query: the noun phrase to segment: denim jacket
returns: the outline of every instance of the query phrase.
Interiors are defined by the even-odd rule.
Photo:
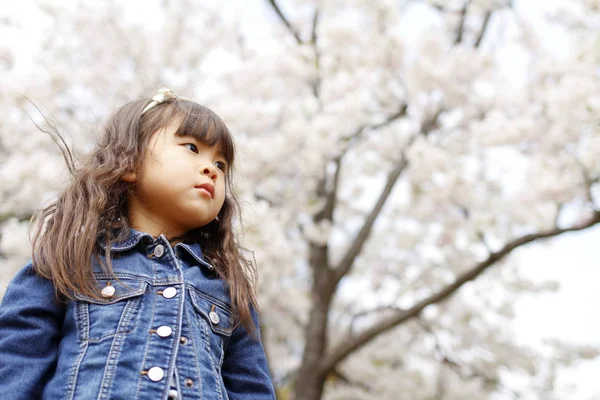
[[[154,240],[150,235],[132,230],[128,240],[112,245],[114,279],[103,273],[95,262],[94,270],[103,298],[98,300],[75,293],[76,299],[63,304],[56,302],[52,282],[35,275],[30,262],[19,272],[9,285],[0,308],[0,396],[4,399],[98,399],[167,399],[174,385],[180,399],[273,400],[275,396],[263,347],[260,341],[252,338],[242,325],[234,326],[230,297],[226,285],[204,259],[199,245],[179,243],[172,248],[163,234]],[[257,310],[252,309],[254,323],[258,326]]]

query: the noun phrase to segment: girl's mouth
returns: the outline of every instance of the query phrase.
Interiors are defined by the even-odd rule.
[[[202,187],[196,187],[196,191],[197,190],[202,193],[206,195],[211,198],[212,198],[212,194],[206,189]]]
[[[198,185],[195,186],[196,189],[207,193],[209,194],[212,199],[214,196],[215,187],[213,186],[215,185],[210,182],[208,182]]]

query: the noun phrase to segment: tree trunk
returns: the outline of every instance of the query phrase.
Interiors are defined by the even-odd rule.
[[[320,370],[320,363],[325,351],[326,332],[328,309],[329,305],[321,304],[315,304],[311,311],[306,334],[306,341],[302,363],[295,385],[294,394],[295,392],[294,400],[317,400],[321,399],[325,381],[325,377]]]
[[[323,392],[326,374],[320,366],[326,350],[327,342],[328,314],[334,289],[332,273],[327,264],[327,246],[319,247],[311,244],[310,255],[310,262],[313,272],[314,281],[312,287],[312,304],[305,336],[306,340],[302,362],[294,387],[294,400],[320,400]]]

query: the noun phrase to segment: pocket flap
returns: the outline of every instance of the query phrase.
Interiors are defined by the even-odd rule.
[[[211,327],[213,331],[221,335],[230,336],[233,330],[233,320],[231,311],[219,302],[216,301],[208,296],[198,292],[195,289],[191,288],[189,290],[192,303],[195,309],[204,317]]]
[[[75,292],[74,297],[78,300],[96,304],[105,305],[114,303],[142,295],[145,291],[147,286],[147,282],[143,280],[123,279],[116,280],[112,279],[102,278],[97,280],[98,291],[103,295],[106,293],[105,297],[99,298],[95,298]],[[114,289],[107,290],[106,287],[111,287]]]

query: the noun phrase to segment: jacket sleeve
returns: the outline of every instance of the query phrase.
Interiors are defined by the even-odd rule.
[[[264,349],[260,339],[260,329],[258,313],[252,308],[252,315],[254,323],[257,328],[257,337],[253,338],[241,324],[234,330],[225,351],[224,359],[221,371],[226,390],[230,400],[275,400],[276,398]]]
[[[0,307],[0,393],[10,393],[13,399],[41,399],[43,388],[54,373],[57,360],[57,350],[60,339],[60,332],[64,315],[64,309],[55,298],[54,289],[52,282],[39,276],[34,271],[30,262],[21,269],[8,286]]]

